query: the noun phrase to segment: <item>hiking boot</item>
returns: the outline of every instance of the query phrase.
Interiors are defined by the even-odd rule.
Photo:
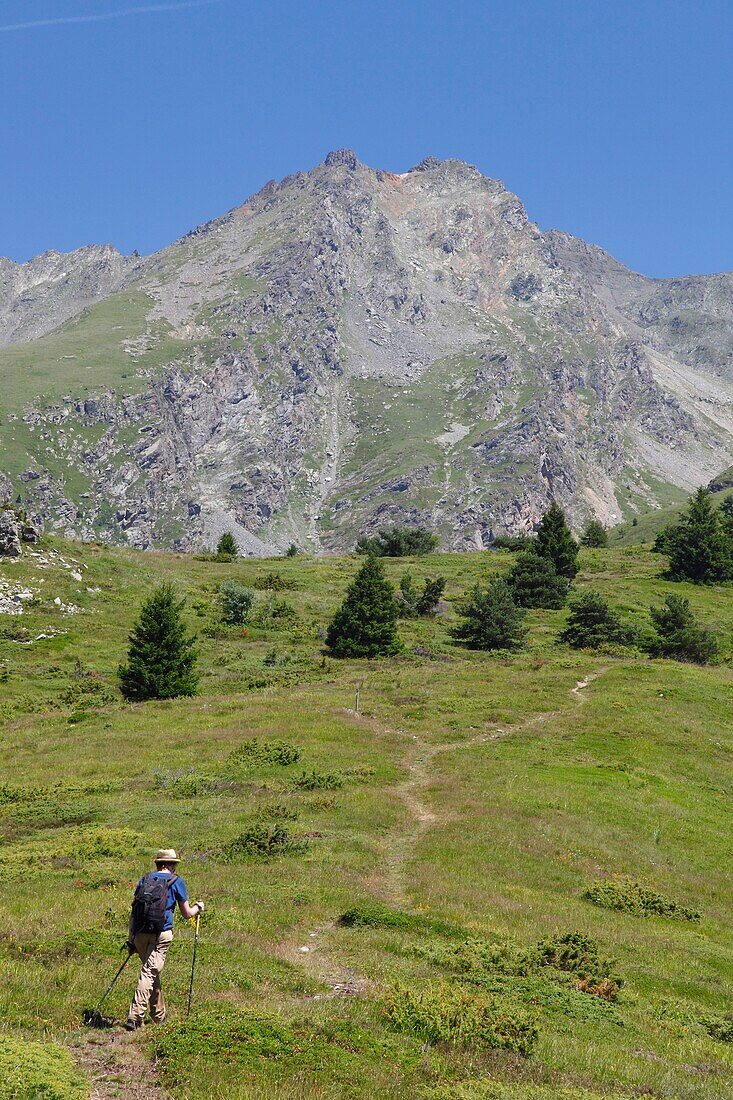
[[[128,1032],[133,1032],[139,1029],[144,1026],[141,1020],[128,1019],[124,1025],[124,1029]]]

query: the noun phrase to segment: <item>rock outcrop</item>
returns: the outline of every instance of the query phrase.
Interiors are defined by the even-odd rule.
[[[0,467],[8,471],[27,511],[66,535],[186,549],[209,545],[229,527],[249,554],[289,546],[342,549],[384,523],[423,523],[438,531],[444,546],[465,549],[489,545],[495,533],[530,531],[550,499],[557,499],[577,526],[594,514],[607,525],[676,499],[733,462],[733,275],[657,281],[632,272],[600,249],[558,232],[540,233],[515,195],[465,162],[427,158],[409,172],[397,174],[366,167],[351,150],[338,150],[313,170],[270,183],[240,206],[151,257],[126,259],[107,248],[43,256],[22,267],[0,263],[0,343],[0,371],[13,382],[0,397]]]

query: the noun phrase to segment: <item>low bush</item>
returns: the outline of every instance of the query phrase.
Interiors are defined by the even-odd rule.
[[[648,646],[651,655],[657,657],[665,657],[697,664],[706,664],[714,661],[718,654],[718,645],[715,635],[710,631],[700,626],[690,608],[689,600],[674,594],[668,596],[663,606],[649,608],[655,634]]]
[[[699,1033],[704,1032],[716,1041],[725,1042],[733,1042],[733,1014],[721,1015],[700,1010],[698,1006],[683,1002],[669,1000],[659,1009],[659,1014],[662,1018],[672,1020]]]
[[[699,912],[666,898],[654,890],[630,879],[615,878],[595,882],[583,893],[582,897],[601,907],[644,916],[660,916],[695,922],[699,921],[701,916]]]
[[[558,640],[576,649],[594,649],[610,645],[629,645],[634,641],[633,631],[623,625],[617,613],[611,609],[606,599],[598,591],[588,590],[579,595],[570,605],[570,614],[565,628],[559,636]]]
[[[222,617],[225,622],[231,624],[241,624],[246,621],[252,609],[255,599],[254,591],[233,581],[226,581],[221,583],[218,590],[218,598],[221,609]]]
[[[601,955],[599,946],[594,939],[579,932],[571,932],[546,938],[536,946],[540,965],[549,966],[561,971],[572,973],[576,979],[576,988],[582,992],[592,993],[610,1001],[615,1000],[622,985],[620,978],[613,973],[614,961]]]
[[[253,587],[258,590],[267,591],[283,591],[296,588],[296,586],[291,580],[285,577],[278,571],[271,571],[256,579],[253,583]]]
[[[421,934],[425,933],[450,937],[465,937],[465,931],[458,926],[418,914],[411,914],[393,909],[379,902],[369,902],[352,906],[339,917],[337,923],[342,926],[356,928],[360,927],[393,928]]]
[[[527,536],[517,536],[499,535],[494,538],[490,548],[497,550],[506,550],[512,552],[519,552],[529,549],[534,541],[533,537]]]
[[[307,791],[340,789],[347,782],[342,772],[320,773],[312,770],[311,772],[303,772],[300,776],[296,777],[291,780],[291,787],[295,790],[303,790]]]
[[[262,629],[270,629],[275,630],[291,628],[300,622],[297,612],[286,600],[278,599],[273,597],[257,605],[250,617],[251,624]]]
[[[521,947],[512,940],[506,939],[493,942],[482,940],[468,940],[462,943],[432,945],[427,950],[417,952],[433,963],[456,974],[476,977],[484,975],[503,975],[524,976],[530,974],[537,966],[536,954],[532,950]]]
[[[191,798],[210,794],[232,785],[216,776],[201,774],[191,771],[186,772],[156,772],[154,778],[156,789],[165,790],[172,798]]]
[[[273,859],[285,855],[301,854],[308,849],[308,840],[298,836],[284,825],[256,822],[241,833],[222,849],[221,854],[225,862],[236,862],[243,859],[254,858],[265,860]]]
[[[298,761],[301,754],[300,749],[282,740],[263,741],[257,738],[253,738],[244,742],[227,757],[226,765],[228,770],[242,770],[266,765],[288,766]]]
[[[88,824],[96,818],[97,812],[93,806],[78,799],[42,795],[35,799],[18,803],[9,814],[6,810],[2,820],[13,826],[17,831],[28,832],[48,828],[58,828],[66,826]]]
[[[213,1059],[222,1058],[248,1061],[258,1059],[279,1059],[293,1053],[296,1040],[291,1028],[282,1021],[256,1013],[234,1012],[223,1010],[215,1013],[205,1012],[193,1015],[184,1022],[157,1029],[155,1035],[154,1055],[164,1063],[163,1067],[170,1079],[176,1080],[179,1072],[185,1074],[192,1060],[202,1056]]]
[[[413,528],[394,526],[390,528],[381,528],[376,536],[360,538],[356,545],[356,554],[378,557],[393,557],[422,556],[433,552],[439,546],[439,538],[423,527]]]
[[[0,1100],[85,1100],[89,1095],[88,1085],[76,1069],[69,1053],[55,1044],[28,1041],[14,1036],[0,1036]]]
[[[271,820],[296,821],[300,815],[297,810],[283,803],[269,803],[258,808],[257,816],[265,820]]]
[[[485,994],[473,992],[445,983],[427,984],[419,990],[395,989],[385,1002],[386,1017],[396,1029],[431,1044],[443,1043],[475,1049],[503,1049],[524,1055],[529,1054],[537,1041],[537,1029],[532,1018],[524,1011],[501,1004]]]

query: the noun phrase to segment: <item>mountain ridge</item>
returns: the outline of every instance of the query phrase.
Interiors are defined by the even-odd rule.
[[[0,375],[8,395],[0,401],[0,467],[33,513],[67,535],[187,549],[209,544],[218,532],[231,527],[247,553],[269,553],[294,541],[312,550],[347,548],[358,534],[388,522],[423,522],[438,530],[446,548],[467,549],[489,545],[494,533],[530,531],[550,498],[557,498],[577,526],[593,514],[609,525],[674,501],[733,462],[733,275],[658,280],[631,271],[600,248],[556,230],[540,232],[515,194],[462,160],[427,158],[404,174],[369,168],[350,150],[336,150],[314,169],[269,182],[247,200],[147,257],[124,257],[106,245],[78,251],[70,278],[58,279],[66,258],[58,254],[23,311],[0,261]]]

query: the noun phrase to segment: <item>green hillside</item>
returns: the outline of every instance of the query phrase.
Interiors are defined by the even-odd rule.
[[[510,554],[445,555],[386,563],[389,577],[446,575],[446,612],[435,620],[400,623],[406,655],[391,660],[337,662],[323,655],[322,632],[360,562],[350,558],[241,561],[231,565],[46,540],[17,562],[0,561],[0,594],[26,586],[23,615],[0,615],[0,709],[3,769],[0,779],[0,1069],[32,1056],[55,1066],[54,1098],[105,1097],[164,1096],[193,1100],[412,1098],[419,1100],[597,1100],[606,1095],[721,1100],[733,1094],[733,1064],[730,798],[733,745],[733,587],[708,589],[660,580],[661,559],[642,546],[583,552],[577,587],[599,587],[628,620],[645,625],[649,605],[680,591],[721,640],[722,664],[705,668],[646,658],[641,652],[575,653],[554,641],[567,612],[532,612],[527,650],[510,656],[467,652],[449,641],[456,600],[478,579],[510,568]],[[164,974],[171,1022],[133,1035],[83,1029],[82,1010],[97,1001],[121,959],[132,886],[159,846],[177,846],[191,894],[206,899],[192,1015],[184,1018],[193,932],[180,923]],[[154,585],[169,579],[185,597],[201,650],[201,692],[195,699],[130,705],[119,699],[115,676],[137,608]],[[258,585],[273,571],[280,575],[279,591],[258,587],[254,623],[230,628],[219,621],[215,586],[225,578]],[[629,896],[628,878],[676,905],[666,916],[604,908],[583,896],[595,883],[595,899]],[[134,980],[132,963],[104,1010],[123,1021]],[[0,1098],[42,1094],[9,1090],[0,1080]]]
[[[609,541],[611,546],[615,547],[640,545],[653,542],[660,530],[669,524],[678,522],[689,502],[689,497],[683,503],[646,512],[639,517],[635,525],[631,524],[618,525],[609,531]],[[732,486],[711,493],[712,502],[718,506],[732,493]],[[721,479],[726,475],[720,475]]]

